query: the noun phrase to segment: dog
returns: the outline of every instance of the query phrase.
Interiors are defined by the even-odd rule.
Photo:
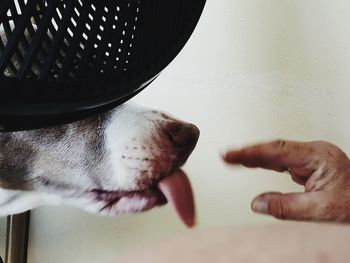
[[[164,196],[157,188],[157,183],[180,168],[185,162],[194,149],[199,137],[199,130],[195,125],[183,122],[162,112],[141,107],[132,103],[125,103],[117,108],[94,117],[69,124],[35,130],[27,131],[0,133],[0,216],[20,213],[44,205],[67,205],[77,207],[92,213],[114,216],[129,213],[141,212],[166,203]]]

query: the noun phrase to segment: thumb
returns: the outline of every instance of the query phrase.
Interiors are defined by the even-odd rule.
[[[283,220],[313,221],[320,221],[324,219],[324,209],[327,203],[327,200],[324,193],[320,192],[312,192],[308,193],[291,193],[287,194],[277,193],[265,193],[259,196],[254,199],[251,206],[253,211],[257,213],[270,215]]]

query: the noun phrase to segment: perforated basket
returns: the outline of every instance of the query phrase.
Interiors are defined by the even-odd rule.
[[[119,105],[147,86],[178,53],[188,40],[196,25],[205,4],[205,0],[0,0],[0,130],[15,130],[39,127],[73,121]]]

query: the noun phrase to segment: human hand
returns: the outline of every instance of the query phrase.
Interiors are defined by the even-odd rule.
[[[319,141],[305,143],[280,140],[268,143],[255,145],[238,150],[229,151],[223,157],[224,161],[230,164],[237,165],[242,165],[251,168],[261,168],[273,170],[280,172],[288,172],[295,182],[305,187],[305,193],[278,193],[276,192],[264,193],[256,197],[252,203],[252,209],[254,212],[271,215],[279,219],[309,221],[350,222],[350,161],[346,154],[337,147],[327,142]]]

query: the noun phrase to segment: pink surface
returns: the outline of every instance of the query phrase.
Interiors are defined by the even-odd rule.
[[[222,228],[191,231],[183,235],[137,250],[122,258],[117,262],[130,263],[134,263],[138,262],[147,263],[158,263],[162,262],[173,263],[191,263],[195,262],[208,263],[227,263],[231,262],[238,263],[251,263],[255,262],[262,263],[299,263],[303,262],[312,263],[325,263],[350,262],[350,227],[346,226],[339,226],[312,224],[296,223],[284,223],[282,224],[240,227],[238,228]]]

